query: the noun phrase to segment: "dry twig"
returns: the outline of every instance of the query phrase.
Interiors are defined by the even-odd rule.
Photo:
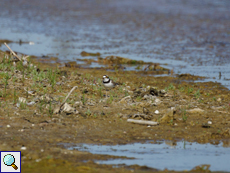
[[[60,112],[60,110],[67,100],[71,94],[74,90],[74,89],[78,87],[76,86],[74,86],[70,91],[63,102],[62,101],[61,105],[56,107],[54,111],[54,115],[55,114]]]
[[[16,58],[18,58],[19,61],[21,61],[21,58],[17,56],[17,54],[4,42],[5,45],[11,52]]]
[[[139,120],[131,119],[127,119],[127,122],[130,122],[138,124],[151,125],[157,125],[160,123],[151,121]]]

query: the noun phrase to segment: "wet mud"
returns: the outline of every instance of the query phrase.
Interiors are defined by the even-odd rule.
[[[124,165],[118,167],[110,165],[98,164],[96,160],[103,160],[117,158],[119,156],[100,155],[66,149],[79,143],[111,145],[163,140],[178,141],[185,140],[191,142],[218,144],[222,142],[224,147],[229,147],[230,127],[230,97],[229,86],[230,24],[229,1],[212,1],[208,0],[198,1],[186,1],[182,0],[168,1],[141,1],[137,0],[117,1],[106,0],[102,1],[44,0],[29,2],[20,0],[14,1],[3,1],[0,7],[1,28],[0,35],[0,55],[0,133],[0,150],[22,150],[22,172],[154,172],[175,172],[171,170],[161,170],[135,165],[130,166]],[[3,42],[9,43],[13,50],[28,55],[34,55],[20,62],[16,59],[10,59],[9,52]],[[102,77],[105,73],[119,85],[108,92],[108,98],[102,83]],[[158,126],[152,126],[129,123],[127,119],[141,120],[153,122],[157,122]],[[199,165],[189,172],[209,172],[209,165]],[[66,96],[75,85],[76,87],[64,105],[60,106],[64,102]]]
[[[1,64],[0,68],[1,88],[0,98],[1,102],[0,140],[3,141],[0,146],[1,150],[22,150],[22,166],[23,172],[35,172],[48,171],[62,172],[66,169],[70,172],[128,172],[132,171],[139,172],[158,171],[151,168],[136,166],[123,166],[116,168],[110,165],[99,165],[93,160],[102,160],[115,158],[119,156],[98,155],[74,150],[67,150],[66,144],[72,145],[80,143],[97,144],[108,144],[112,145],[139,142],[165,140],[175,141],[184,140],[192,142],[218,144],[222,141],[224,145],[229,146],[230,126],[230,93],[228,89],[218,83],[208,82],[193,83],[200,77],[187,74],[177,76],[155,77],[135,71],[125,71],[121,70],[111,71],[104,69],[89,69],[61,66],[51,63],[45,63],[41,64],[37,58],[31,57],[26,66],[21,62],[14,63],[5,52],[1,52]],[[108,92],[108,98],[102,83],[102,77],[106,74],[119,84],[113,89]],[[159,122],[158,126],[149,126],[129,123],[126,119],[132,119]],[[58,112],[54,113],[57,106],[61,104],[69,92],[75,85],[76,87],[64,106]],[[166,172],[169,170],[157,170]]]

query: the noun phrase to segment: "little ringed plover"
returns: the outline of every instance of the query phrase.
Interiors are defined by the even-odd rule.
[[[103,78],[103,84],[106,89],[106,98],[107,96],[107,89],[111,89],[114,88],[117,84],[112,81],[107,75],[104,75]]]

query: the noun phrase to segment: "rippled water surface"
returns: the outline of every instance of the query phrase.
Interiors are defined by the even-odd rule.
[[[116,159],[104,161],[95,161],[101,164],[112,164],[117,165],[122,164],[131,165],[138,164],[136,165],[146,166],[162,170],[166,168],[170,170],[182,171],[183,170],[190,170],[197,166],[206,164],[210,165],[210,170],[215,171],[230,171],[229,163],[230,153],[230,149],[226,143],[222,143],[218,145],[207,144],[191,143],[183,141],[181,142],[175,142],[168,141],[164,142],[138,143],[112,146],[108,145],[97,145],[81,144],[74,147],[68,149],[77,149],[77,150],[90,152],[94,154],[112,155],[119,156],[125,156],[133,159]]]
[[[109,0],[64,0],[66,1],[52,0],[29,1],[21,0],[2,0],[0,7],[0,39],[8,39],[17,42],[20,40],[27,42],[33,42],[34,44],[25,43],[20,45],[17,43],[10,44],[13,50],[28,54],[40,56],[42,55],[57,56],[63,61],[76,60],[76,58],[81,58],[80,52],[84,51],[93,52],[100,52],[104,58],[109,55],[114,55],[126,57],[132,59],[141,60],[165,64],[176,73],[189,73],[208,77],[208,81],[216,81],[221,83],[230,88],[230,0],[224,0],[219,1],[213,0],[192,1],[186,0],[163,0],[159,1],[147,0],[129,0],[123,1],[119,0],[115,1]],[[7,49],[3,44],[0,49],[5,50]],[[219,80],[219,71],[222,75]]]

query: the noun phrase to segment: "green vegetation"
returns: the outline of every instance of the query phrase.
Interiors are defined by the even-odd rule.
[[[200,95],[200,90],[199,90],[197,91],[196,91],[194,95],[197,100],[199,98],[201,94]]]
[[[186,122],[188,117],[187,116],[186,108],[182,108],[184,109],[181,109],[182,115],[182,119],[185,123]]]

